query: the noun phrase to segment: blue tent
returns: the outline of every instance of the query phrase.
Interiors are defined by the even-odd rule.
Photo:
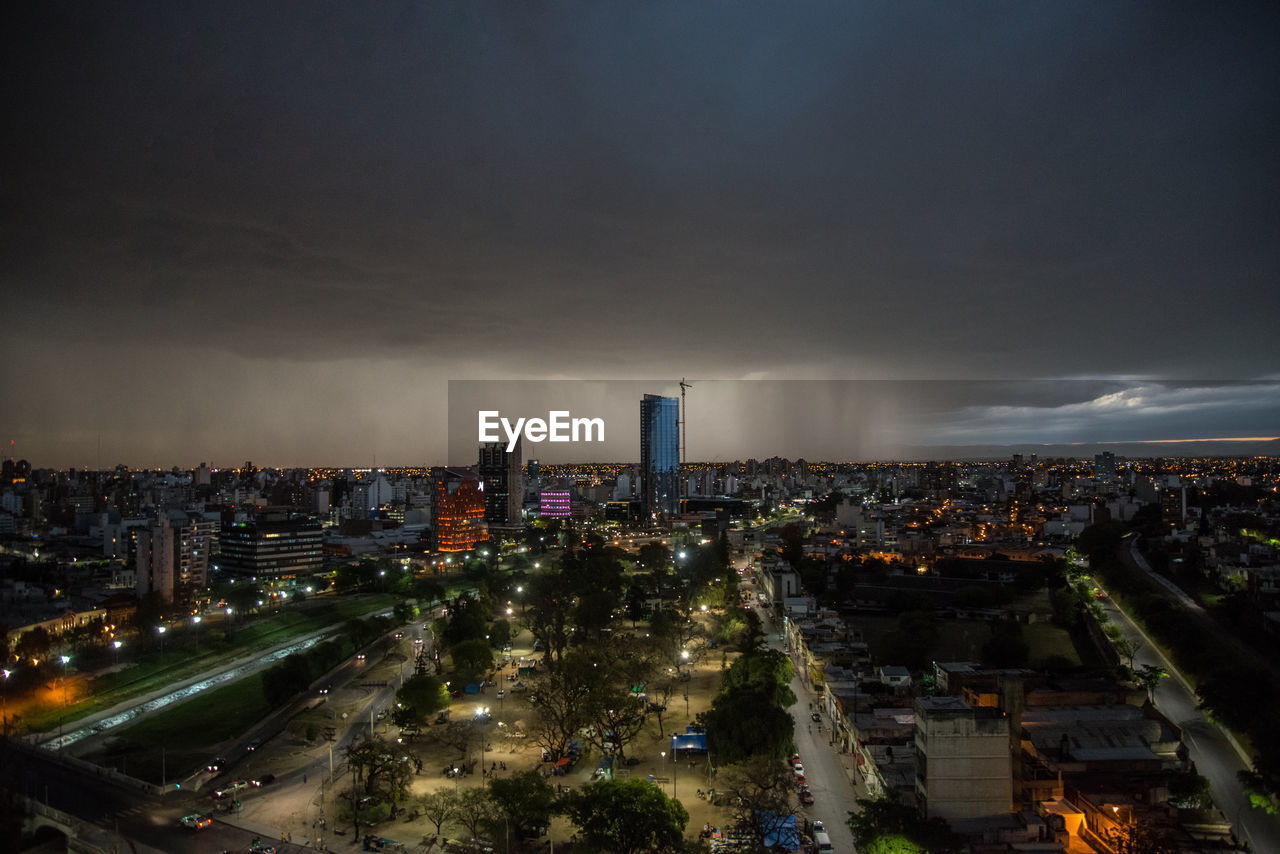
[[[788,850],[799,849],[801,844],[795,815],[783,817],[776,814],[764,812],[757,812],[757,819],[765,831],[762,841],[766,848],[780,846]]]

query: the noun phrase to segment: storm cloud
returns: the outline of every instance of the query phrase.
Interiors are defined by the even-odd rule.
[[[918,429],[922,442],[984,442],[1043,433],[1045,442],[1253,435],[1274,409],[1280,269],[1280,29],[1272,4],[756,3],[128,3],[22,5],[12,13],[2,86],[6,115],[0,269],[6,322],[0,372],[0,425],[34,464],[343,464],[444,462],[448,379],[557,377],[766,379],[1127,380],[1086,400],[1038,406],[1013,397],[964,406],[939,391],[950,431]],[[1212,421],[1187,420],[1190,381],[1255,380],[1221,395]],[[807,448],[834,446],[846,432],[837,416],[824,435],[804,426]],[[769,435],[796,436],[781,411]],[[1142,407],[1097,404],[1111,393]]]

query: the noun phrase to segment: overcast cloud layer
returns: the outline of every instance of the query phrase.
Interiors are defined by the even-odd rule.
[[[1009,401],[939,402],[950,416],[923,440],[964,444],[1042,433],[1049,442],[1252,435],[1274,405],[1280,319],[1280,27],[1273,3],[223,3],[125,2],[106,4],[23,3],[6,27],[0,286],[5,320],[0,365],[0,429],[34,465],[184,464],[407,464],[444,461],[448,379],[578,377],[1054,379],[1131,377],[1114,405],[1088,398],[1051,409]],[[1273,381],[1219,392],[1150,382],[1160,378]],[[1216,416],[1206,423],[1181,416],[1210,399]],[[809,443],[828,448],[842,427]]]

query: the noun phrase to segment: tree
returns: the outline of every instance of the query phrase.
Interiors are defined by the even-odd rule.
[[[576,655],[572,660],[577,666],[567,663],[555,669],[544,670],[531,678],[531,689],[528,695],[530,704],[538,716],[538,723],[534,730],[536,743],[554,760],[566,754],[571,741],[586,722],[587,690],[583,669],[591,664]]]
[[[563,656],[569,640],[569,619],[575,603],[575,595],[562,571],[547,571],[534,576],[526,589],[526,600],[525,621],[535,638],[543,643],[546,651],[544,658],[547,667],[554,669]]]
[[[428,675],[415,675],[404,682],[396,694],[397,701],[408,713],[408,720],[419,726],[426,724],[431,716],[448,706],[450,701],[449,693],[443,681],[436,677]]]
[[[487,828],[499,815],[496,805],[488,789],[465,789],[460,793],[454,818],[470,833],[472,839],[480,838],[482,828]]]
[[[52,638],[49,632],[42,626],[36,625],[22,633],[18,638],[14,646],[14,650],[18,657],[39,660],[45,659],[52,647]]]
[[[460,597],[449,608],[448,620],[441,635],[442,641],[451,647],[468,640],[483,639],[487,632],[487,623],[485,611],[478,599],[469,595]]]
[[[420,812],[434,825],[437,838],[442,834],[444,824],[454,816],[457,810],[459,797],[458,793],[451,789],[444,788],[419,797],[416,802]]]
[[[454,669],[461,681],[471,683],[493,668],[493,653],[489,643],[482,638],[477,638],[460,642],[451,648],[451,655]]]
[[[782,759],[762,756],[754,756],[734,764],[723,767],[717,778],[717,785],[726,795],[735,819],[741,824],[752,828],[757,842],[763,846],[765,838],[779,831],[784,820],[792,814],[792,793],[796,790],[794,773]]]
[[[794,669],[785,654],[775,650],[766,650],[756,654],[740,656],[724,674],[720,690],[709,709],[698,718],[706,726],[709,744],[722,763],[734,763],[756,755],[782,759],[794,752],[794,721],[786,709],[797,700],[789,685]]]
[[[405,801],[414,772],[413,765],[396,745],[379,738],[368,738],[362,742],[349,746],[346,750],[346,757],[356,785],[362,785],[362,795],[388,804],[393,808]]]
[[[1154,665],[1145,665],[1134,670],[1134,677],[1147,691],[1148,699],[1154,702],[1154,691],[1161,679],[1166,678],[1169,674],[1165,668]]]
[[[499,812],[506,817],[519,836],[539,835],[549,824],[556,804],[556,791],[538,771],[530,770],[509,778],[494,778],[489,785],[489,792]]]
[[[634,779],[622,781],[611,780],[590,784],[567,794],[562,801],[566,813],[582,833],[583,840],[589,849],[625,854],[678,851],[682,847],[684,829],[688,821],[688,813],[678,801],[666,797],[661,790],[647,781]]]
[[[960,850],[964,839],[951,832],[945,821],[935,818],[924,821],[915,808],[884,797],[873,799],[858,799],[859,812],[849,812],[848,823],[858,850],[890,852],[907,852],[926,851],[932,854],[949,854]]]
[[[1170,779],[1168,801],[1171,806],[1182,809],[1210,809],[1214,806],[1209,780],[1203,776],[1192,772],[1179,774]]]
[[[489,632],[489,642],[492,647],[497,648],[501,648],[511,642],[511,626],[509,621],[504,618],[495,619],[490,627]]]
[[[637,557],[639,565],[648,571],[660,574],[667,572],[671,564],[671,551],[666,545],[651,542],[641,545]]]

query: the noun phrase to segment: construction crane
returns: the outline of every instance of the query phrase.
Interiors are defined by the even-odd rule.
[[[694,386],[683,378],[679,383],[681,391],[681,407],[680,414],[681,436],[681,463],[682,465],[686,462],[687,434],[687,426],[685,398],[686,389]]]

